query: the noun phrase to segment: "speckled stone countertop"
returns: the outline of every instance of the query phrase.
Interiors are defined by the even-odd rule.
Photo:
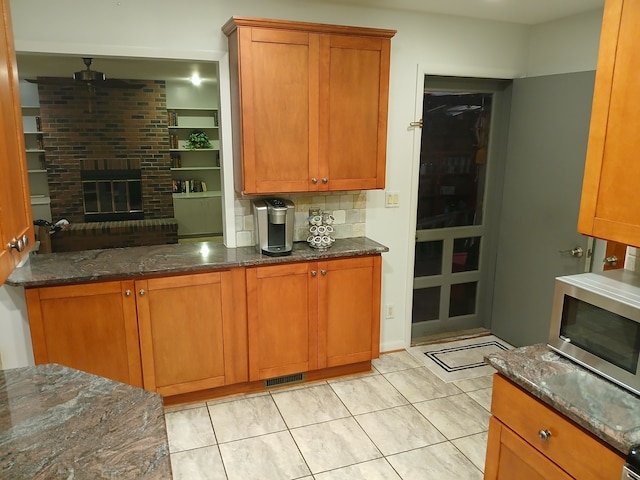
[[[0,477],[8,479],[158,479],[172,478],[162,399],[158,394],[56,364],[46,365],[5,370],[0,370]]]
[[[164,245],[96,250],[38,255],[31,256],[28,263],[17,269],[11,274],[6,283],[15,286],[33,287],[59,285],[105,280],[112,280],[164,274],[203,272],[212,270],[301,261],[319,260],[343,257],[376,254],[387,252],[388,248],[366,237],[339,239],[327,250],[318,250],[310,247],[304,242],[295,242],[291,256],[271,257],[258,253],[254,247],[226,248],[223,244],[208,242]]]
[[[514,349],[506,352],[488,355],[485,360],[500,373],[530,393],[589,431],[626,456],[631,446],[640,444],[640,397],[620,387],[556,353],[543,344]]]

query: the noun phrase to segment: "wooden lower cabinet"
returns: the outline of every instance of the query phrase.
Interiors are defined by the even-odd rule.
[[[142,387],[142,380],[135,295],[133,281],[113,281],[87,284],[29,289],[25,290],[35,364],[57,363],[132,385]]]
[[[620,478],[624,459],[621,455],[595,437],[554,410],[501,376],[497,373],[494,377],[491,411],[493,415],[490,420],[484,476],[485,480],[537,479],[544,480],[563,480],[567,479],[596,480]],[[549,436],[543,440],[540,435],[541,431]]]
[[[243,268],[226,271],[156,278],[136,281],[104,282],[69,286],[26,289],[26,296],[35,360],[37,364],[54,362],[161,393],[164,397],[248,381],[245,280]]]
[[[249,378],[253,381],[366,361],[379,357],[379,328],[381,259],[379,255],[316,262],[307,262],[247,268],[247,309],[249,332]]]
[[[236,383],[247,381],[246,323],[244,285],[244,269],[142,280],[136,282],[138,319],[144,388],[168,396],[209,389]]]

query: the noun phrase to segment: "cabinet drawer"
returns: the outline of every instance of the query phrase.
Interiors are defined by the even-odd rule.
[[[577,479],[596,480],[619,477],[625,460],[606,445],[586,431],[496,373],[494,379],[491,412],[496,417],[531,445]],[[537,433],[542,430],[548,430],[552,435],[546,440],[542,440]]]

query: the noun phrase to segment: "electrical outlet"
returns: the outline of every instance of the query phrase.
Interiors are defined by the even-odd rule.
[[[397,192],[388,191],[386,192],[385,201],[385,207],[388,208],[392,208],[399,207],[399,193]]]
[[[388,319],[394,318],[394,306],[391,304],[387,304],[385,310],[385,317]]]

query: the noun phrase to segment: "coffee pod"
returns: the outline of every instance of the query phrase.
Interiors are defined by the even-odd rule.
[[[318,228],[320,228],[316,225],[312,225],[309,230],[311,234],[315,235],[316,234],[318,233]]]
[[[326,233],[326,226],[322,225],[318,225],[320,226],[317,226],[317,233],[320,235],[322,235]]]

